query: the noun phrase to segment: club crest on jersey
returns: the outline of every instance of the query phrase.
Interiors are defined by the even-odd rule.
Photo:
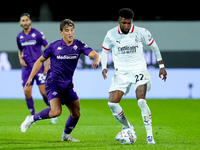
[[[75,50],[77,50],[78,46],[76,45],[74,45],[73,48]]]
[[[33,32],[31,36],[34,38],[36,37],[36,34],[34,33]]]
[[[135,41],[137,44],[139,40],[136,34]]]
[[[55,96],[56,94],[57,96],[57,92],[55,91],[51,94]]]

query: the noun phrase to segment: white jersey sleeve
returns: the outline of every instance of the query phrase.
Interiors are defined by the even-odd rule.
[[[142,33],[143,37],[142,35],[143,39],[142,37],[142,42],[151,47],[151,48],[153,52],[156,57],[157,61],[163,60],[162,59],[162,55],[161,57],[160,51],[158,47],[151,34],[148,30],[143,28],[144,29]]]
[[[154,41],[154,40],[151,34],[148,30],[143,28],[142,37],[142,42],[147,45],[150,46]]]
[[[110,50],[112,46],[110,45],[112,45],[112,41],[111,41],[109,32],[108,31],[104,39],[102,46],[102,48],[106,50]]]

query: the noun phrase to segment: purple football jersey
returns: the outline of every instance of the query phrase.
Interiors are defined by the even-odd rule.
[[[46,46],[48,43],[43,34],[43,33],[33,28],[31,28],[31,30],[27,36],[24,32],[25,31],[21,31],[17,36],[17,44],[19,49],[22,50],[24,59],[27,64],[32,63],[34,63],[42,54],[41,45]]]
[[[54,81],[52,82],[56,81],[56,83],[61,85],[63,89],[64,88],[69,88],[73,86],[72,79],[77,63],[81,53],[82,53],[85,55],[89,55],[89,54],[92,50],[92,49],[82,42],[76,39],[74,39],[74,42],[69,46],[68,47],[62,39],[61,40],[55,41],[56,42],[50,44],[45,50],[43,54],[43,57],[47,59],[48,58],[50,57],[50,68],[47,75],[47,84],[49,80]]]

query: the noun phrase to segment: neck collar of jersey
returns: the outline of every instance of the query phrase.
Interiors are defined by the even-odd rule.
[[[132,26],[129,31],[129,33],[132,33],[134,30],[134,25],[132,23]],[[119,34],[123,34],[123,33],[120,28],[120,26],[118,26],[118,32]]]
[[[68,46],[66,43],[65,43],[63,39],[62,38],[61,43],[63,46]],[[74,39],[72,44],[70,45],[69,46],[74,45],[75,45],[75,39]]]

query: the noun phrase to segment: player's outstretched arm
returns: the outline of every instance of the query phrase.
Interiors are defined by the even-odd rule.
[[[28,79],[25,85],[24,89],[26,90],[27,87],[31,84],[32,80],[38,71],[39,71],[43,64],[46,59],[42,56],[35,62],[35,63],[31,72],[31,74],[30,74]]]
[[[100,61],[100,57],[98,53],[97,54],[94,50],[90,52],[88,56],[94,59],[94,61],[92,65],[93,68],[98,68],[99,66]]]

